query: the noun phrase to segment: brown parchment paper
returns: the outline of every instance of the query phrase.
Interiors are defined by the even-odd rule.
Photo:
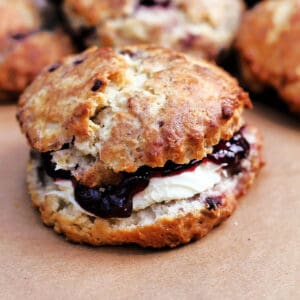
[[[248,120],[260,128],[265,138],[265,157],[267,164],[249,193],[241,199],[240,204],[234,215],[204,238],[199,241],[171,250],[156,251],[141,249],[137,247],[103,247],[95,248],[66,242],[64,238],[55,234],[52,230],[42,225],[39,215],[32,207],[25,185],[25,166],[28,155],[28,148],[15,120],[15,107],[11,105],[0,105],[0,225],[0,299],[246,299],[300,299],[300,123],[288,116],[256,103],[256,108],[246,114]]]

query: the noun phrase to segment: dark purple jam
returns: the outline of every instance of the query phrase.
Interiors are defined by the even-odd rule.
[[[171,0],[140,0],[140,4],[141,6],[145,6],[150,7],[155,6],[168,7],[170,4]]]
[[[249,143],[247,141],[244,137],[241,131],[235,133],[233,137],[228,141],[220,141],[218,145],[214,146],[213,153],[207,156],[207,159],[211,161],[216,164],[224,164],[224,168],[228,170],[231,175],[238,174],[241,170],[241,160],[247,157],[249,153],[250,149]]]
[[[135,194],[143,190],[148,186],[149,182],[152,177],[162,177],[170,175],[175,175],[182,172],[183,170],[187,169],[191,171],[201,162],[195,160],[187,165],[177,165],[169,160],[166,164],[164,168],[153,168],[145,166],[140,168],[134,173],[123,173],[123,180],[117,185],[107,185],[100,188],[91,188],[75,183],[75,199],[83,209],[103,218],[110,218],[115,217],[122,218],[129,217],[132,212],[132,199]]]
[[[110,185],[105,186],[101,188],[89,188],[83,185],[76,183],[74,191],[76,200],[81,207],[87,211],[91,212],[96,215],[103,218],[113,218],[111,217],[125,218],[130,216],[132,212],[132,199],[135,194],[142,190],[146,188],[149,182],[149,178],[146,176],[128,176],[123,179],[120,184],[116,186]]]
[[[241,160],[247,157],[250,149],[249,144],[243,136],[240,130],[228,141],[222,141],[213,148],[213,153],[207,156],[203,161],[199,160],[194,160],[187,164],[176,164],[169,160],[164,167],[157,168],[153,168],[146,166],[140,168],[134,173],[122,173],[123,177],[121,181],[118,185],[109,185],[93,188],[87,187],[73,180],[74,188],[75,198],[79,205],[85,210],[103,218],[125,218],[130,216],[132,212],[132,199],[135,194],[145,189],[148,185],[151,178],[156,177],[172,176],[177,175],[185,171],[192,171],[200,164],[204,161],[210,161],[216,164],[219,164],[231,174],[238,174],[241,170]],[[41,155],[43,168],[49,176],[56,179],[71,179],[70,171],[60,170],[55,170],[56,164],[51,161],[52,156],[50,151]],[[213,210],[221,204],[221,199],[217,197],[212,198],[208,197],[206,201],[209,210]]]
[[[56,163],[52,162],[52,156],[51,152],[44,152],[46,153],[41,153],[41,157],[42,165],[44,169],[48,176],[49,176],[56,179],[69,179],[71,178],[71,174],[70,171],[65,170],[61,169],[56,170]]]

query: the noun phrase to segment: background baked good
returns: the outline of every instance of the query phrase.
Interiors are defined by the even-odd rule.
[[[294,112],[300,112],[300,51],[300,2],[296,0],[268,0],[260,3],[251,10],[247,12],[243,20],[238,34],[236,46],[239,52],[242,72],[245,81],[252,90],[257,92],[261,91],[266,87],[271,87],[276,90],[281,99],[286,102],[290,110]]]
[[[51,7],[42,1],[18,0],[9,0],[11,1],[0,0],[0,100],[7,100],[11,98],[16,98],[33,79],[44,66],[54,62],[59,58],[74,51],[70,39],[55,23],[55,16]]]
[[[133,44],[149,43],[156,44],[173,49],[180,50],[195,56],[215,60],[221,52],[229,48],[238,28],[241,16],[244,9],[243,1],[239,0],[143,0],[125,0],[121,1],[99,0],[86,1],[82,0],[64,0],[63,5],[64,13],[75,35],[83,42],[84,46],[94,45],[115,47]]]

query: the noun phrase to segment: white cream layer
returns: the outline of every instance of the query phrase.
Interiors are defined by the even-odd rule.
[[[156,203],[167,202],[173,200],[189,198],[194,196],[211,188],[222,180],[222,176],[220,170],[221,166],[208,162],[202,163],[194,169],[187,170],[177,175],[162,177],[155,177],[151,178],[147,187],[142,191],[136,194],[133,198],[133,211],[139,211]],[[66,199],[78,209],[87,214],[92,215],[93,214],[81,208],[74,198],[74,189],[71,180],[57,180],[53,182],[57,186],[57,191],[46,192],[46,195],[54,195]]]
[[[53,195],[60,198],[65,199],[66,199],[71,203],[79,210],[82,212],[86,213],[86,214],[94,216],[95,215],[85,210],[79,205],[75,199],[74,192],[74,188],[72,183],[71,180],[61,179],[54,181],[53,182],[56,187],[56,190],[47,192],[46,193],[45,195]]]
[[[141,210],[156,203],[167,202],[172,200],[189,198],[213,187],[213,186],[221,181],[221,175],[217,171],[221,168],[221,166],[209,162],[205,163],[202,163],[194,169],[183,172],[177,175],[162,177],[152,177],[147,187],[142,191],[136,194],[133,198],[133,210],[136,211]]]

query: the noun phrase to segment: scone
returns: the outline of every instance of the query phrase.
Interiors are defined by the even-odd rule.
[[[4,100],[15,99],[34,78],[44,66],[56,61],[61,57],[73,52],[73,47],[69,38],[61,29],[55,28],[47,29],[47,27],[55,25],[50,23],[54,20],[46,9],[46,5],[42,5],[41,1],[19,0],[0,0],[0,100]],[[41,17],[47,15],[47,18]]]
[[[256,129],[245,124],[242,118],[243,108],[252,106],[248,96],[229,75],[217,67],[202,60],[195,60],[177,52],[152,46],[128,46],[117,50],[92,48],[78,55],[71,56],[44,70],[20,97],[17,115],[20,125],[32,149],[27,171],[27,180],[33,203],[39,208],[44,223],[53,227],[56,232],[65,234],[69,240],[95,245],[133,243],[146,247],[173,247],[203,236],[232,213],[237,204],[237,198],[247,191],[262,165],[261,152],[261,140]]]
[[[94,0],[89,1],[81,0],[64,0],[63,5],[64,13],[73,31],[86,46],[97,45],[101,46],[118,47],[131,44],[144,43],[154,44],[185,52],[192,55],[213,60],[229,48],[238,28],[241,16],[244,9],[244,4],[242,0],[128,0],[124,1]]]
[[[300,113],[300,7],[300,1],[296,0],[268,0],[258,4],[246,14],[239,31],[236,45],[239,52],[242,72],[244,79],[250,88],[255,92],[259,92],[268,87],[275,89],[282,100],[286,102],[289,108],[293,112]]]

